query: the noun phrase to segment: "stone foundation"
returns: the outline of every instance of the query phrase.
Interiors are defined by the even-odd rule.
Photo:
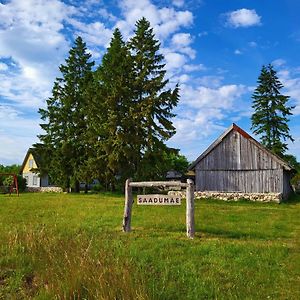
[[[195,199],[199,199],[210,198],[228,201],[237,201],[242,199],[251,200],[249,201],[270,202],[274,202],[278,203],[282,202],[282,193],[250,193],[232,192],[228,192],[206,191],[196,191],[198,192],[194,192]],[[168,193],[169,195],[173,195],[185,197],[185,191],[169,191]]]
[[[63,189],[61,187],[57,187],[53,186],[54,187],[28,187],[27,186],[26,191],[31,192],[52,192],[59,193],[63,192]]]

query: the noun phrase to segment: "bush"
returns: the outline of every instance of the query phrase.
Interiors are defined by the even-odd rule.
[[[300,191],[300,173],[298,173],[292,178],[291,183],[291,184],[295,187],[296,191]]]
[[[17,177],[18,183],[19,192],[21,192],[25,191],[27,184],[26,179],[21,176],[22,175],[18,175]]]
[[[104,190],[104,188],[101,184],[97,183],[98,184],[93,185],[91,189],[92,192],[100,192]]]
[[[11,187],[14,183],[14,178],[13,176],[10,176],[6,177],[3,181],[3,185],[6,187]]]

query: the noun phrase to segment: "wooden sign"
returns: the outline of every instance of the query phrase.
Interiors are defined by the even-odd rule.
[[[179,196],[166,195],[156,194],[151,194],[147,195],[138,195],[137,198],[137,204],[140,205],[181,205],[181,197]]]

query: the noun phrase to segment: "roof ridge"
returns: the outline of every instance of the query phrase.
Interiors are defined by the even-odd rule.
[[[261,144],[235,123],[232,123],[209,147],[190,165],[189,170],[193,170],[198,163],[211,152],[214,148],[218,146],[229,133],[233,130],[237,131],[239,133],[248,140],[253,143],[262,150],[273,156],[285,169],[289,170],[293,170],[293,168],[285,161],[280,157],[272,152]]]

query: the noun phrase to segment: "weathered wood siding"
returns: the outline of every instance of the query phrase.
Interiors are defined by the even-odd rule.
[[[282,166],[275,157],[270,154],[259,147],[252,141],[246,138],[238,132],[233,130],[206,156],[195,166],[196,178],[196,191],[226,191],[230,192],[235,191],[248,193],[257,192],[255,193],[279,192],[284,193],[284,184],[286,188],[289,181],[285,178]]]
[[[205,157],[197,164],[196,169],[207,170],[259,170],[278,169],[282,168],[279,162],[266,152],[259,148],[255,144],[244,137],[237,131],[231,131],[215,149],[214,149]]]
[[[219,191],[234,192],[253,193],[282,192],[283,180],[283,175],[282,177],[283,170],[280,169],[276,170],[238,170],[240,171],[232,170],[220,170],[218,171],[198,170],[196,174],[196,191]]]

